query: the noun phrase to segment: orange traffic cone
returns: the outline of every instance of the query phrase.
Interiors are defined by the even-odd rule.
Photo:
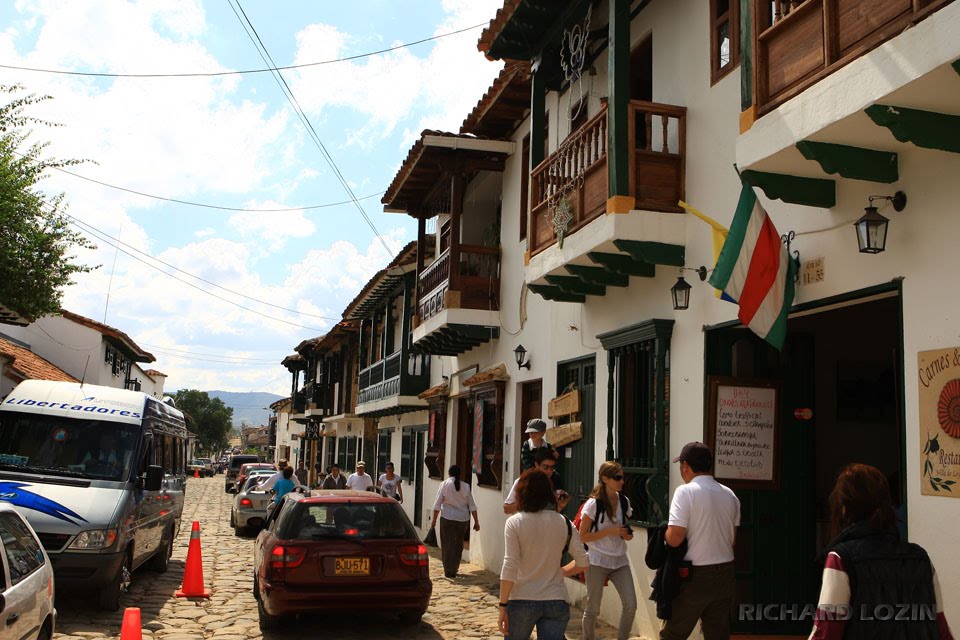
[[[142,640],[141,617],[140,608],[125,608],[121,629],[120,640]]]
[[[200,477],[199,473],[199,469],[195,469],[193,477],[195,478],[199,478]]]
[[[193,521],[185,568],[184,577],[181,589],[175,592],[176,597],[197,597],[210,598],[210,590],[204,589],[200,539],[199,533],[200,529],[198,521]]]

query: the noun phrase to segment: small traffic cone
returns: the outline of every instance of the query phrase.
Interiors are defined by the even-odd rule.
[[[199,469],[195,469],[193,477],[195,478],[199,478],[200,477],[199,473]]]
[[[198,521],[193,521],[186,562],[183,582],[180,590],[175,593],[175,597],[197,597],[210,598],[210,590],[204,589],[200,539],[199,533],[200,529]]]
[[[140,608],[135,608],[131,607],[125,609],[121,629],[120,640],[142,640],[141,617]]]

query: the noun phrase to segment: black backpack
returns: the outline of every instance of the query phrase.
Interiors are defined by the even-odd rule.
[[[623,525],[627,526],[627,516],[626,512],[628,508],[628,499],[622,492],[618,494]],[[589,531],[594,532],[598,530],[598,525],[604,518],[606,514],[605,509],[601,509],[598,501],[597,516],[591,523]],[[581,520],[583,507],[586,501],[580,505],[580,506],[574,519],[573,524],[578,530]],[[584,548],[588,550],[588,545],[584,542]]]

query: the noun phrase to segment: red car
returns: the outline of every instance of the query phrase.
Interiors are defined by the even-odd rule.
[[[398,502],[371,492],[315,490],[309,497],[290,492],[269,514],[264,527],[255,542],[255,597],[257,601],[261,630],[275,627],[285,618],[298,614],[351,611],[397,613],[404,624],[416,624],[427,610],[432,590],[426,548]]]
[[[234,492],[237,492],[244,484],[249,475],[252,470],[271,470],[276,471],[277,469],[276,465],[271,463],[244,463],[240,467],[234,488]]]

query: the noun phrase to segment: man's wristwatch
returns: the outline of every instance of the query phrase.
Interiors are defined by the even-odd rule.
[[[499,607],[504,608],[508,607],[508,603],[499,602],[498,605]]]

